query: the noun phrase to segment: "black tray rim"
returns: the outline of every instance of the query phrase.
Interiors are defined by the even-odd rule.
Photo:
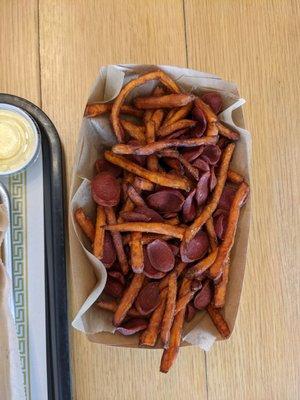
[[[69,349],[68,313],[67,300],[67,290],[65,244],[63,174],[63,161],[61,145],[58,133],[54,125],[47,115],[39,107],[25,99],[11,94],[0,93],[0,103],[6,103],[19,107],[29,114],[37,125],[40,133],[43,152],[43,165],[45,244],[45,281],[46,303],[46,324],[48,400],[71,400],[71,391]]]

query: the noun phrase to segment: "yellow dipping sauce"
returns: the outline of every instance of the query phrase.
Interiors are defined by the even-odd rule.
[[[27,165],[33,158],[37,152],[38,142],[38,137],[36,128],[33,122],[28,115],[16,107],[4,104],[0,104],[0,174],[7,174],[19,171]]]

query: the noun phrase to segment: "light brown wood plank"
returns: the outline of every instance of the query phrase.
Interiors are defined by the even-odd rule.
[[[224,78],[238,83],[241,96],[247,99],[245,110],[247,126],[253,136],[253,174],[252,178],[253,220],[246,275],[240,310],[235,332],[228,343],[218,344],[207,356],[208,396],[210,400],[243,399],[247,400],[284,399],[295,399],[300,397],[299,382],[299,317],[299,274],[297,270],[299,263],[299,214],[297,207],[299,200],[299,106],[299,4],[295,1],[248,1],[240,2],[227,0],[209,1],[185,0],[189,67],[216,73]]]
[[[15,2],[3,0],[0,6],[0,70],[0,92],[13,94],[24,97],[39,105],[40,99],[39,61],[38,46],[38,8],[36,0],[22,0]]]
[[[40,32],[42,97],[43,108],[53,120],[57,127],[62,141],[67,162],[67,174],[69,179],[79,127],[90,86],[94,81],[100,66],[112,63],[164,63],[184,66],[186,62],[183,5],[181,0],[151,1],[75,1],[77,2],[44,0],[40,4]],[[72,330],[72,357],[74,396],[76,400],[115,399],[141,399],[145,400],[174,399],[193,400],[206,398],[204,354],[196,348],[183,349],[174,367],[167,376],[159,373],[161,351],[121,349],[92,344],[83,335]],[[72,316],[78,306],[70,281],[71,296],[70,305]]]

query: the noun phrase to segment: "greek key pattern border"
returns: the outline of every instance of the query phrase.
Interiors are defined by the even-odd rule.
[[[30,373],[29,350],[28,323],[28,316],[27,269],[27,221],[26,214],[27,210],[26,203],[26,171],[13,175],[9,179],[9,189],[11,197],[11,225],[13,249],[13,264],[12,279],[14,296],[15,318],[15,322],[19,348],[25,391],[27,400],[30,400]]]

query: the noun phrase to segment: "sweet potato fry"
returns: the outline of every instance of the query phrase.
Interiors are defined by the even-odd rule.
[[[121,120],[121,124],[125,131],[133,138],[137,140],[141,143],[144,143],[145,141],[145,127],[135,124],[133,122],[126,120],[122,119],[124,120]]]
[[[187,265],[187,264],[181,261],[175,266],[174,271],[176,274],[177,278],[179,278],[182,273],[185,269]],[[160,282],[160,283],[159,287],[160,291],[168,287],[168,283],[170,274],[167,274]]]
[[[239,134],[238,132],[233,131],[227,127],[222,123],[221,122],[217,122],[216,124],[220,134],[226,137],[231,140],[235,140],[234,141],[238,140],[240,135]]]
[[[181,341],[182,331],[184,321],[185,313],[185,307],[175,316],[173,323],[170,334],[169,344],[168,348],[164,350],[161,361],[160,370],[162,372],[167,373],[176,359],[179,349]],[[186,285],[190,283],[184,279],[180,287],[179,296],[186,290]]]
[[[152,116],[151,118],[146,124],[146,142],[149,144],[155,142],[155,124],[152,120]],[[147,158],[147,168],[151,171],[158,171],[158,160],[156,156],[154,155],[152,155]]]
[[[144,266],[143,248],[141,238],[142,240],[142,233],[140,232],[132,232],[131,237],[130,247],[131,251],[131,264],[132,270],[136,273],[142,273]]]
[[[117,220],[118,223],[122,223],[124,221],[121,214],[124,212],[132,211],[135,207],[135,205],[129,197],[127,197],[127,198],[121,209],[119,213],[119,216]]]
[[[192,101],[191,103],[188,104],[175,110],[173,109],[170,111],[165,120],[163,124],[163,126],[169,125],[185,118],[190,112],[193,105]]]
[[[154,234],[150,234],[144,233],[142,236],[142,245],[144,245],[148,244],[157,239],[160,239],[164,241],[167,241],[173,238],[173,237],[168,235]],[[123,236],[123,244],[125,245],[130,244],[131,238],[131,233],[130,233]]]
[[[162,322],[160,336],[163,344],[165,348],[168,347],[169,338],[174,316],[176,302],[177,288],[177,277],[176,272],[171,272],[169,277],[168,286],[168,291],[165,310]]]
[[[239,187],[232,202],[229,213],[227,226],[225,234],[224,239],[219,248],[218,254],[216,259],[212,266],[210,267],[209,274],[212,279],[216,279],[220,275],[222,266],[225,261],[228,257],[234,242],[236,230],[241,208],[245,201],[248,195],[249,191],[249,187],[244,181]]]
[[[155,188],[154,187],[153,183],[145,179],[138,177],[137,176],[134,180],[133,185],[136,189],[141,190],[151,191]]]
[[[93,255],[99,259],[102,259],[104,250],[104,243],[105,231],[104,227],[106,223],[106,217],[105,212],[103,207],[98,205],[97,208],[96,224],[95,231],[95,236],[93,246]]]
[[[168,94],[170,95],[157,96],[143,97],[139,97],[135,99],[134,103],[137,109],[155,109],[168,108],[181,107],[192,102],[194,100],[195,96],[191,94]]]
[[[215,122],[210,122],[207,124],[207,128],[205,133],[207,137],[217,137],[219,132],[219,130]]]
[[[207,307],[207,311],[210,316],[212,321],[222,337],[226,338],[230,336],[230,330],[225,320],[218,309],[214,308],[211,304]]]
[[[174,225],[173,226],[179,225],[180,221],[177,215],[176,217],[170,218],[165,221],[170,225]]]
[[[227,176],[227,180],[228,180],[233,183],[238,184],[242,183],[244,181],[244,177],[235,171],[231,170],[228,170]]]
[[[215,230],[214,228],[213,219],[211,216],[206,222],[205,225],[206,229],[209,239],[211,251],[215,250],[217,248],[218,242]]]
[[[119,166],[128,171],[133,173],[154,183],[164,186],[175,188],[182,189],[189,192],[190,187],[189,182],[186,178],[176,177],[176,179],[173,175],[165,173],[149,171],[133,162],[121,156],[117,155],[110,151],[105,151],[104,155],[107,160],[114,164]]]
[[[217,121],[217,116],[213,111],[209,105],[204,102],[199,98],[196,98],[194,102],[195,106],[200,108],[204,114],[205,117],[208,123],[216,123]]]
[[[170,149],[164,149],[160,154],[165,157],[175,158],[178,159],[183,166],[186,170],[191,175],[198,181],[199,177],[199,169],[191,165],[178,151]]]
[[[174,132],[185,128],[189,128],[194,127],[197,123],[197,121],[186,119],[182,119],[180,120],[161,127],[158,131],[156,136],[163,137],[167,136]]]
[[[115,100],[112,108],[111,115],[111,123],[118,141],[122,142],[124,138],[124,133],[121,125],[119,120],[119,116],[121,109],[126,97],[134,88],[143,84],[148,81],[157,79],[161,81],[165,86],[175,93],[179,93],[181,92],[177,84],[168,76],[161,70],[157,70],[140,76],[138,78],[134,79],[129,82],[124,86]]]
[[[131,200],[136,206],[146,206],[146,204],[145,202],[136,189],[131,185],[129,185],[127,191],[128,196]]]
[[[194,279],[202,275],[214,262],[216,258],[218,253],[218,249],[215,249],[205,258],[200,261],[188,270],[186,274],[186,277],[190,279]]]
[[[176,303],[175,315],[176,315],[184,308],[186,308],[187,304],[191,301],[195,294],[195,292],[194,291],[190,289],[190,290],[178,299]]]
[[[151,119],[154,112],[154,110],[145,110],[144,115],[144,121],[145,125]],[[153,92],[152,96],[161,96],[165,94],[165,91],[163,87],[157,86],[156,87]]]
[[[223,308],[225,304],[226,291],[228,282],[229,271],[229,267],[230,263],[228,258],[224,263],[223,267],[222,268],[222,275],[221,279],[215,286],[213,304],[215,308]]]
[[[196,218],[192,224],[186,229],[184,240],[187,243],[192,239],[201,228],[206,221],[211,217],[213,213],[216,209],[220,199],[226,181],[229,165],[235,146],[233,143],[229,143],[223,152],[223,154],[220,167],[218,172],[217,181],[211,200],[208,203]]]
[[[158,109],[154,111],[151,117],[151,121],[154,123],[155,127],[155,128],[156,133],[159,129],[161,125],[164,115],[164,111],[162,109]]]
[[[166,303],[166,299],[168,291],[166,287],[164,290],[160,292],[160,303],[158,307],[156,308],[151,316],[147,329],[140,335],[139,344],[143,346],[151,346],[151,347],[155,346],[158,336],[162,319],[164,315]]]
[[[112,111],[111,110],[113,105],[112,103],[94,103],[90,104],[87,104],[85,111],[84,116],[89,117],[95,117]],[[128,105],[123,105],[121,108],[120,113],[131,115],[140,118],[142,118],[143,114],[143,111]]]
[[[127,222],[125,223],[108,225],[104,228],[113,232],[140,232],[157,233],[172,236],[176,238],[182,239],[185,229],[185,228],[177,226],[173,226],[166,223],[152,222]]]
[[[84,233],[90,240],[92,242],[94,241],[95,235],[95,228],[93,223],[89,217],[87,217],[82,208],[78,208],[75,212],[75,214],[74,215],[77,222]]]
[[[121,299],[115,312],[113,321],[115,326],[119,326],[122,322],[123,321],[134,302],[139,292],[142,287],[145,277],[144,274],[135,274],[129,286]]]
[[[129,268],[126,255],[124,249],[121,234],[118,232],[114,230],[111,234],[113,240],[120,266],[124,275],[128,273],[129,269]],[[113,207],[105,207],[105,212],[107,220],[107,223],[110,225],[116,224],[116,217],[115,212]],[[107,229],[107,226],[104,228]]]
[[[118,303],[116,301],[112,300],[100,300],[95,303],[97,307],[101,308],[102,309],[114,312],[116,311],[118,307]],[[141,317],[141,314],[133,307],[128,310],[127,315],[130,317]]]
[[[143,146],[126,144],[120,144],[114,145],[112,149],[114,154],[124,154],[128,155],[133,154],[146,156],[162,150],[167,149],[171,147],[197,147],[202,145],[215,144],[217,139],[213,137],[203,137],[201,138],[194,138],[182,140],[178,139],[168,139],[162,140],[148,144]]]
[[[163,125],[167,125],[168,121],[170,121],[170,120],[178,110],[178,108],[172,108],[174,109],[170,109],[167,114],[163,123]]]

